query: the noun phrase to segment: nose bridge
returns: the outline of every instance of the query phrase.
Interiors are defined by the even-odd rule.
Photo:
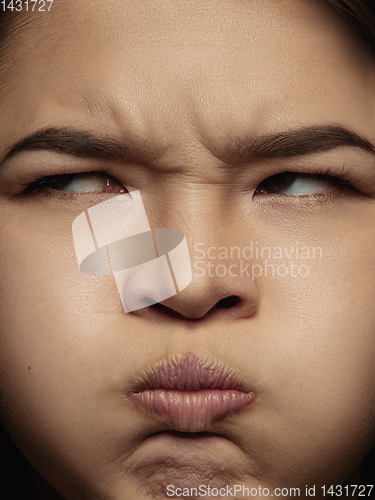
[[[246,232],[235,219],[235,213],[239,213],[234,206],[235,200],[230,200],[229,190],[220,185],[199,186],[193,196],[187,192],[178,200],[168,202],[169,208],[167,218],[163,220],[168,226],[175,227],[179,224],[185,235],[188,247],[192,271],[192,280],[187,288],[162,303],[187,318],[194,319],[202,318],[221,309],[220,315],[226,314],[222,309],[228,309],[227,314],[232,317],[247,317],[253,315],[259,304],[259,292],[256,273],[254,273],[252,263],[255,257],[252,235]],[[232,204],[232,210],[227,208]],[[249,223],[245,226],[249,230]]]
[[[184,231],[192,265],[196,261],[203,261],[208,265],[210,261],[217,260],[227,266],[233,265],[239,259],[240,249],[247,245],[246,240],[252,237],[247,238],[236,216],[242,208],[235,205],[238,201],[237,197],[232,195],[227,185],[215,185],[199,186],[193,193],[189,189],[182,190],[176,195],[170,196],[166,194],[160,195],[156,204],[157,208],[154,212],[161,213],[155,219],[152,215],[150,219],[158,227],[176,227]],[[252,259],[249,251],[245,247],[246,259]],[[246,223],[247,230],[250,225]]]
[[[240,196],[232,193],[232,189],[226,185],[210,186],[199,188],[200,194],[194,197],[188,192],[183,195],[181,199],[169,204],[167,217],[162,220],[163,224],[169,227],[178,227],[184,231],[192,261],[197,260],[207,263],[217,261],[228,266],[232,265],[243,259],[249,262],[255,257],[254,246],[254,240],[258,231],[254,221],[250,221],[252,215],[248,214],[245,220],[243,201]]]

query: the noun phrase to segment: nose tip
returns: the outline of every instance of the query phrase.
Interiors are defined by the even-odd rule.
[[[228,318],[236,319],[250,317],[256,312],[259,301],[258,285],[248,277],[230,282],[230,280],[214,279],[208,276],[206,280],[192,281],[188,287],[181,292],[150,306],[153,312],[164,316],[168,315],[172,317],[188,320],[197,320],[216,317],[223,319]],[[135,311],[135,314],[147,316],[150,312],[146,309]],[[144,292],[143,297],[144,303],[150,303],[151,296]]]

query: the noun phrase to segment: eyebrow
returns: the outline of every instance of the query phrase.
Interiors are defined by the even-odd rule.
[[[365,138],[358,134],[340,126],[311,126],[286,131],[279,133],[260,136],[256,138],[238,138],[228,144],[224,148],[223,155],[228,162],[235,161],[248,161],[253,159],[286,158],[326,151],[341,146],[356,147],[375,155],[375,146]]]
[[[71,128],[47,128],[36,132],[18,141],[10,147],[4,157],[0,162],[0,166],[15,155],[24,151],[42,150],[46,150],[74,156],[81,158],[86,158],[112,160],[133,160],[150,161],[160,156],[162,150],[151,146],[147,141],[130,136],[121,140]]]
[[[356,147],[375,155],[375,146],[365,138],[354,132],[339,126],[311,126],[257,137],[247,137],[237,138],[224,146],[220,158],[229,163],[236,162],[250,161],[254,159],[285,158],[298,156],[325,151],[341,146]],[[105,136],[96,135],[90,132],[81,131],[73,128],[48,128],[36,132],[22,139],[11,146],[1,162],[0,166],[6,161],[20,152],[30,150],[47,150],[83,158],[114,160],[153,161],[162,154],[161,148],[152,147],[148,142],[137,139],[120,140]]]

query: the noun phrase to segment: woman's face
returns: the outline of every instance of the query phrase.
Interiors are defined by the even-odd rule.
[[[179,495],[177,488],[241,486],[249,488],[301,488],[316,486],[316,498],[322,495],[321,485],[339,485],[353,474],[375,440],[375,280],[375,157],[369,144],[341,129],[375,142],[375,64],[363,41],[327,2],[256,0],[123,2],[56,0],[49,12],[30,12],[21,19],[29,22],[15,31],[2,68],[0,111],[0,154],[3,159],[14,144],[46,128],[66,130],[39,136],[39,150],[31,140],[9,154],[0,169],[0,239],[1,409],[3,422],[26,457],[61,494],[70,499],[162,499]],[[194,275],[189,287],[160,304],[124,314],[114,277],[83,274],[78,267],[72,235],[72,222],[83,210],[119,194],[123,185],[140,191],[151,227],[178,228],[185,233]],[[218,386],[200,380],[193,394],[187,385],[154,381],[162,367],[169,376],[216,377],[236,381]],[[85,176],[86,182],[34,183],[43,176],[105,171],[104,178]],[[90,146],[96,136],[110,138],[118,147],[99,153]],[[228,412],[220,398],[234,398]],[[301,175],[280,175],[269,182],[264,179],[290,171]],[[140,283],[140,293],[147,294],[147,284]],[[141,404],[153,397],[154,405]],[[343,176],[354,188],[339,180]]]

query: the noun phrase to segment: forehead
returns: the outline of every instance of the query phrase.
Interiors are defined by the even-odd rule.
[[[65,0],[53,4],[49,13],[28,15],[30,23],[18,32],[14,46],[15,57],[7,77],[7,100],[1,104],[7,118],[7,128],[10,134],[9,115],[17,127],[27,123],[28,128],[86,122],[108,124],[119,134],[128,128],[138,135],[153,138],[161,144],[181,141],[188,131],[208,144],[216,143],[236,130],[236,134],[263,133],[299,124],[310,125],[335,121],[363,133],[374,120],[374,68],[373,59],[357,34],[325,0],[202,0],[198,3],[172,0],[148,1],[141,0],[104,2],[97,0],[81,2]]]

